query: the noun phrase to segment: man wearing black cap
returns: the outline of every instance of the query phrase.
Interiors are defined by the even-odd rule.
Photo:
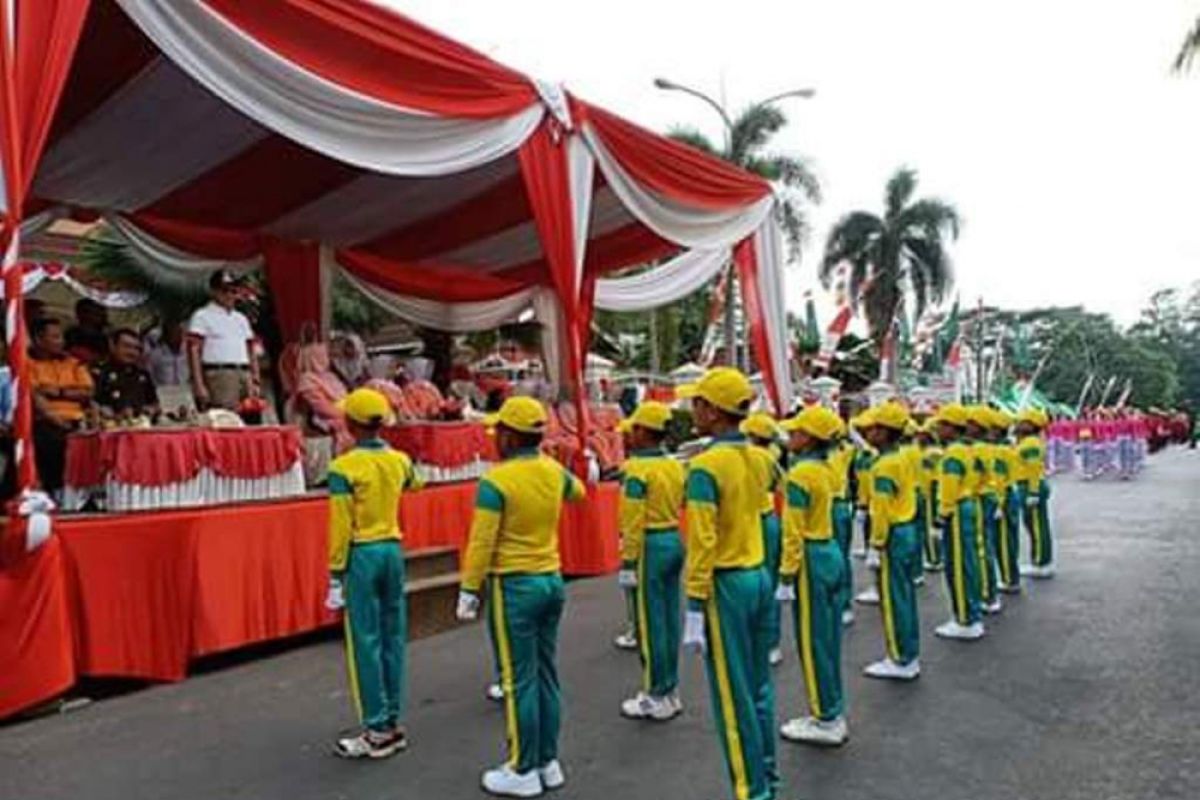
[[[240,282],[236,276],[225,270],[219,270],[211,276],[209,283],[212,301],[194,312],[188,324],[188,357],[193,389],[198,409],[221,408],[235,410],[244,396],[258,396],[260,388],[258,365],[254,353],[254,335],[248,319],[235,308]]]

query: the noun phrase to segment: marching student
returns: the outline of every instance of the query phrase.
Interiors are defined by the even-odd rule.
[[[776,490],[783,477],[786,453],[780,442],[781,432],[777,423],[772,416],[763,412],[755,412],[739,425],[740,432],[744,434],[751,444],[766,451],[775,465],[775,479],[763,497],[761,508],[761,524],[764,542],[765,565],[772,582],[778,581],[782,540],[781,526],[775,503]],[[778,607],[774,605],[770,663],[776,665],[782,663],[780,612]]]
[[[749,446],[739,429],[756,394],[746,376],[734,368],[710,368],[697,383],[677,388],[680,398],[691,398],[696,431],[713,439],[707,449],[689,460],[685,492],[688,543],[685,565],[686,610],[683,645],[704,652],[714,711],[736,800],[761,800],[775,797],[779,781],[775,755],[775,701],[769,662],[775,590],[765,568],[761,528],[761,502],[774,477],[774,467],[763,450]]]
[[[979,516],[977,523],[977,547],[980,564],[980,590],[985,614],[999,613],[1002,607],[997,588],[997,536],[998,532],[999,500],[992,473],[994,449],[990,441],[991,409],[982,405],[968,406],[968,421],[966,432],[973,454],[973,468],[976,474],[976,480]]]
[[[878,553],[868,547],[871,527],[870,506],[872,484],[871,477],[871,468],[878,454],[866,439],[861,438],[870,425],[873,409],[868,408],[851,420],[851,429],[858,438],[856,453],[853,462],[853,472],[855,479],[855,495],[856,505],[855,522],[861,529],[861,549],[856,548],[852,550],[854,554],[866,559],[866,565],[870,573],[871,580],[865,589],[854,596],[854,602],[866,605],[877,605],[880,601],[877,583],[877,575],[879,568]]]
[[[922,556],[917,559],[914,569],[913,581],[918,586],[925,585],[925,576],[923,566],[923,550],[924,546],[923,531],[927,525],[925,515],[926,502],[924,485],[921,474],[923,457],[917,438],[920,426],[910,417],[900,438],[898,448],[908,461],[913,474],[916,497],[916,515],[914,519]]]
[[[943,536],[943,553],[947,586],[951,605],[951,619],[936,629],[938,637],[976,641],[985,635],[982,617],[979,577],[980,562],[977,547],[977,527],[980,519],[977,502],[977,474],[974,468],[974,452],[964,437],[968,414],[961,404],[948,404],[940,409],[935,418],[937,434],[944,447],[938,475],[939,495],[938,514]]]
[[[870,506],[871,534],[870,546],[879,553],[880,565],[878,573],[880,604],[886,647],[886,657],[865,667],[864,672],[868,677],[902,680],[912,680],[919,676],[919,624],[914,576],[921,572],[921,544],[916,524],[917,510],[917,475],[912,456],[902,448],[901,439],[910,421],[908,411],[897,402],[891,401],[873,408],[865,435],[879,454],[871,468],[872,481]]]
[[[933,423],[931,419],[924,422],[918,430],[916,437],[921,454],[920,471],[920,482],[922,487],[923,513],[923,525],[921,529],[923,556],[923,566],[926,571],[935,572],[942,570],[942,551],[941,532],[937,525],[938,515],[938,469],[942,453],[935,436]]]
[[[991,413],[991,430],[993,461],[991,473],[999,504],[997,515],[997,562],[999,575],[998,588],[1001,592],[1015,594],[1020,592],[1019,548],[1021,513],[1021,502],[1016,483],[1017,461],[1016,449],[1009,440],[1009,430],[1013,423],[1012,417],[1002,410],[994,409]]]
[[[855,454],[854,446],[846,438],[847,426],[835,412],[833,416],[837,423],[834,438],[828,449],[827,461],[835,477],[835,486],[832,511],[833,532],[843,557],[846,582],[841,612],[842,624],[847,627],[855,622],[853,606],[853,581],[850,551],[855,517],[855,509],[851,494],[850,478],[851,464]]]
[[[405,596],[405,565],[398,519],[402,493],[422,487],[409,456],[389,447],[378,435],[392,415],[390,404],[381,393],[363,388],[353,391],[339,403],[357,445],[331,462],[328,477],[330,514],[329,531],[330,588],[326,604],[330,609],[344,608],[347,665],[351,692],[363,729],[358,735],[338,739],[333,752],[344,758],[383,758],[405,749],[409,741],[402,723],[405,711],[407,622]]]
[[[1040,434],[1048,422],[1045,413],[1031,408],[1019,415],[1016,428],[1018,464],[1016,477],[1023,499],[1025,524],[1030,536],[1031,548],[1031,564],[1022,570],[1023,574],[1036,578],[1050,578],[1055,574],[1054,551],[1048,512],[1050,490],[1044,475],[1045,446]]]
[[[584,499],[584,485],[555,460],[538,452],[547,423],[547,413],[539,401],[524,396],[507,398],[498,413],[485,418],[485,424],[494,429],[502,462],[490,469],[479,482],[456,613],[461,621],[477,618],[486,585],[489,628],[500,663],[509,757],[506,763],[482,774],[482,787],[491,794],[530,798],[566,783],[558,755],[561,701],[556,658],[557,634],[565,602],[558,544],[558,528],[563,502]]]
[[[677,695],[681,616],[680,578],[685,553],[679,531],[679,518],[682,510],[685,473],[683,466],[668,454],[664,446],[667,425],[673,413],[663,402],[645,401],[620,425],[630,447],[624,466],[619,511],[622,564],[618,583],[633,592],[642,667],[642,685],[637,695],[621,704],[621,713],[628,718],[668,721],[683,710]]]
[[[806,690],[809,715],[788,721],[780,728],[781,737],[791,741],[830,746],[844,745],[848,737],[841,666],[842,614],[848,592],[848,561],[833,532],[833,507],[840,483],[830,457],[842,422],[835,413],[820,406],[811,406],[780,425],[791,435],[789,443],[795,462],[788,472],[785,491],[784,538],[780,581],[776,596],[781,603],[792,601],[795,634]]]

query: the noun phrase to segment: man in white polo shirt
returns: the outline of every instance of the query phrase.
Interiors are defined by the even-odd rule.
[[[254,335],[248,319],[235,308],[240,282],[236,276],[225,270],[219,270],[212,275],[209,282],[212,301],[194,312],[188,324],[188,357],[192,386],[198,409],[221,408],[235,410],[245,396],[258,396],[260,389],[260,376],[254,352]]]

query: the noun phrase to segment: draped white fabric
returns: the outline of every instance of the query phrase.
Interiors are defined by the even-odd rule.
[[[568,351],[569,343],[567,338],[568,328],[559,298],[553,290],[546,288],[539,288],[534,292],[533,303],[535,318],[542,327],[541,335],[542,357],[546,372],[546,378],[557,396],[564,386],[564,380],[566,376],[566,355]]]
[[[594,158],[584,142],[577,136],[570,136],[567,142],[568,171],[573,211],[574,252],[576,273],[576,285],[582,289],[583,270],[591,218],[594,178]]]
[[[595,306],[604,310],[627,312],[650,310],[673,302],[692,294],[717,276],[730,261],[731,251],[728,247],[710,250],[689,250],[665,263],[634,275],[624,277],[598,280],[596,284]]]
[[[49,228],[53,223],[67,215],[68,209],[62,206],[54,206],[25,219],[20,225],[20,235],[24,240]]]
[[[109,478],[102,487],[64,486],[62,508],[67,511],[81,511],[89,500],[103,494],[106,511],[123,512],[202,506],[265,500],[274,500],[303,495],[306,491],[302,462],[299,460],[284,472],[263,478],[248,479],[223,476],[204,468],[191,480],[158,486],[147,486],[123,483]]]
[[[161,0],[117,0],[123,9],[164,53],[203,86],[253,120],[316,151],[358,167],[389,174],[419,176],[451,174],[487,163],[515,150],[531,135],[544,115],[544,106],[538,102],[518,114],[497,120],[457,119],[430,115],[378,101],[317,76],[269,50],[199,2],[165,2]]]
[[[581,132],[596,159],[597,166],[623,203],[637,219],[663,238],[688,248],[709,249],[731,246],[752,233],[771,212],[775,199],[769,194],[750,206],[720,211],[709,211],[684,206],[645,189],[636,183],[623,169],[591,127],[585,124]]]
[[[92,300],[107,308],[122,309],[134,308],[146,302],[148,293],[137,290],[117,290],[107,291],[90,286],[75,279],[63,265],[55,265],[59,269],[49,270],[39,265],[34,268],[26,268],[23,278],[22,293],[28,295],[46,280],[61,281],[71,288],[77,294]],[[4,296],[4,285],[0,282],[0,299]]]
[[[757,265],[758,291],[769,352],[767,366],[775,377],[780,397],[780,413],[788,413],[794,402],[794,391],[791,380],[784,291],[784,260],[782,246],[782,236],[774,214],[769,214],[753,236]]]
[[[121,215],[110,214],[103,217],[120,239],[128,245],[130,255],[144,272],[159,282],[179,287],[195,287],[204,285],[209,273],[218,269],[227,269],[237,272],[247,272],[260,268],[262,264],[261,256],[241,261],[205,258],[176,248],[149,234]]]

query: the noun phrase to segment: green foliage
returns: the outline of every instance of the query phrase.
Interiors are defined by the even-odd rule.
[[[335,277],[332,288],[331,309],[332,324],[335,329],[353,332],[363,336],[375,333],[391,321],[392,316],[357,290],[354,286],[339,275]]]
[[[877,378],[880,367],[879,351],[871,340],[862,338],[852,333],[847,333],[839,341],[837,347],[838,356],[833,362],[829,371],[830,376],[841,381],[841,393],[846,394],[861,392]]]
[[[90,274],[112,285],[146,292],[162,318],[170,320],[184,320],[197,308],[207,302],[207,291],[204,282],[188,283],[184,282],[168,283],[154,280],[134,259],[124,245],[102,238],[95,237],[85,240],[80,251],[81,263]]]

